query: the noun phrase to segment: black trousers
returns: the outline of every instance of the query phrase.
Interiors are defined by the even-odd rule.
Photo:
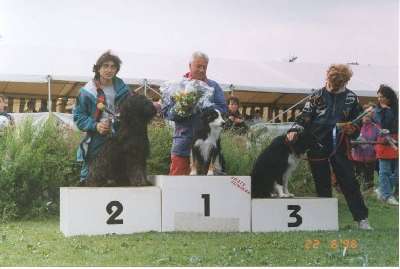
[[[365,204],[361,193],[359,184],[355,177],[352,162],[347,157],[344,151],[341,151],[332,156],[328,159],[320,161],[314,161],[310,160],[309,163],[314,180],[317,194],[320,197],[332,197],[331,175],[330,168],[330,164],[331,164],[337,180],[354,220],[359,221],[368,217],[368,209]],[[310,154],[308,157],[312,159],[316,155]]]

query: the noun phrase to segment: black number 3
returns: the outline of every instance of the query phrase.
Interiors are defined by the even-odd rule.
[[[288,226],[289,227],[297,227],[301,225],[302,223],[302,217],[298,214],[297,214],[301,209],[302,208],[298,205],[288,205],[287,208],[289,210],[293,210],[293,212],[291,212],[289,216],[297,219],[295,220],[297,221],[290,223],[289,221]]]
[[[107,221],[106,223],[109,224],[123,224],[123,219],[116,219],[121,213],[123,209],[123,208],[122,204],[118,201],[111,201],[111,202],[107,204],[106,209],[107,213],[111,215]],[[113,207],[117,207],[116,211],[113,211]]]

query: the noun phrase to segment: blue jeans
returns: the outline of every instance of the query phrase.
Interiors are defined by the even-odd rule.
[[[392,196],[394,192],[398,186],[398,175],[399,170],[398,161],[397,159],[393,160],[391,160],[379,159],[379,190],[382,197],[385,200]]]

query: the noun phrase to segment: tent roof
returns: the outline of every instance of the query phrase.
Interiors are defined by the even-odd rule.
[[[0,65],[0,93],[19,96],[24,95],[47,95],[47,76],[50,75],[52,80],[51,91],[53,96],[75,96],[82,85],[92,77],[91,67],[102,52],[97,50],[89,51],[66,49],[44,48],[12,48],[5,46],[0,46],[0,57],[5,64]],[[258,102],[268,93],[272,99],[279,97],[280,102],[289,103],[299,98],[299,94],[303,95],[311,92],[311,89],[321,87],[324,83],[325,72],[329,65],[325,64],[274,62],[254,62],[211,57],[208,72],[210,78],[218,81],[225,90],[235,90],[235,94],[239,91],[243,98]],[[142,84],[144,78],[152,85],[160,85],[163,81],[180,77],[188,68],[188,59],[177,56],[167,56],[143,54],[116,51],[123,62],[119,75],[130,85]],[[376,96],[376,91],[380,84],[384,83],[389,85],[398,91],[399,87],[398,72],[398,66],[352,65],[354,74],[348,86],[360,96]],[[288,93],[284,97],[279,93]]]

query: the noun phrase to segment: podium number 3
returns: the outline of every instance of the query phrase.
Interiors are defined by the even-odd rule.
[[[111,201],[111,202],[107,204],[106,209],[107,212],[110,216],[107,221],[106,223],[109,224],[123,224],[123,219],[116,219],[121,213],[123,209],[123,208],[122,204],[118,201]],[[114,211],[113,212],[113,207],[116,207],[116,210]]]
[[[204,200],[204,216],[210,216],[210,194],[202,194],[201,196]]]
[[[297,219],[296,220],[295,222],[290,222],[288,223],[288,227],[297,227],[301,225],[302,223],[302,218],[298,213],[301,209],[302,208],[298,205],[288,205],[287,208],[288,210],[292,210],[294,212],[291,212],[289,216]]]

